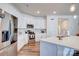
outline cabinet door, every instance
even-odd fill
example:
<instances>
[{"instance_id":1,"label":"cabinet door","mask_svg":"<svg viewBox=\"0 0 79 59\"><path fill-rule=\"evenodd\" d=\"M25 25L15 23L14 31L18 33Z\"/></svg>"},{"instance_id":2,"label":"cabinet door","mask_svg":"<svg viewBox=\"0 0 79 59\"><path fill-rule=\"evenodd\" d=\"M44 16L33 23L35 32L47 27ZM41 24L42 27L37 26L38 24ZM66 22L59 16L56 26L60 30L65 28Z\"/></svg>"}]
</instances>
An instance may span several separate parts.
<instances>
[{"instance_id":1,"label":"cabinet door","mask_svg":"<svg viewBox=\"0 0 79 59\"><path fill-rule=\"evenodd\" d=\"M50 43L42 41L40 41L40 55L43 56L56 56L57 54L57 45L55 44Z\"/></svg>"},{"instance_id":2,"label":"cabinet door","mask_svg":"<svg viewBox=\"0 0 79 59\"><path fill-rule=\"evenodd\" d=\"M57 46L57 56L63 56L63 52L65 47L58 45Z\"/></svg>"},{"instance_id":3,"label":"cabinet door","mask_svg":"<svg viewBox=\"0 0 79 59\"><path fill-rule=\"evenodd\" d=\"M58 26L58 19L57 21L56 17L51 16L47 16L47 36L52 37L53 36L57 36L58 34L58 28L57 30ZM50 19L54 18L53 19L53 20Z\"/></svg>"}]
</instances>

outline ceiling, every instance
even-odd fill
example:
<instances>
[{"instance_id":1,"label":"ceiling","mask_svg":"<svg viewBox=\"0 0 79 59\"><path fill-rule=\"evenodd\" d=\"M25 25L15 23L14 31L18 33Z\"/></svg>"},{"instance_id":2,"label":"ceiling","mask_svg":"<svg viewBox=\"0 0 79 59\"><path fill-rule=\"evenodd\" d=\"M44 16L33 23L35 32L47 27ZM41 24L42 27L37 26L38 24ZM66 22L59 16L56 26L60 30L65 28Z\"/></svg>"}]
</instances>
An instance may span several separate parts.
<instances>
[{"instance_id":1,"label":"ceiling","mask_svg":"<svg viewBox=\"0 0 79 59\"><path fill-rule=\"evenodd\" d=\"M12 3L12 5L16 7L20 12L24 12L23 13L32 15L37 16L44 16L52 14L53 16L53 11L56 11L56 15L79 15L79 4L78 3L74 4L76 6L76 10L74 12L70 12L70 6L73 4L69 3ZM40 12L38 15L36 11L39 10Z\"/></svg>"}]
</instances>

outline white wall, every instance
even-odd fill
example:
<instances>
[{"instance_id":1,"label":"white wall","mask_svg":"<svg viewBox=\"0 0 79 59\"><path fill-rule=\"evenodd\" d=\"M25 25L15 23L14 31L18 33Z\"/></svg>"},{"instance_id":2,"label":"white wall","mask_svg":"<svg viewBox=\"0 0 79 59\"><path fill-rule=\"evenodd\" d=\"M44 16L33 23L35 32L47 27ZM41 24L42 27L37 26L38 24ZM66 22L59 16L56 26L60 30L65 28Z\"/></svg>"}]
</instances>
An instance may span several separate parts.
<instances>
[{"instance_id":1,"label":"white wall","mask_svg":"<svg viewBox=\"0 0 79 59\"><path fill-rule=\"evenodd\" d=\"M8 14L6 12L5 15L6 13L5 18L2 19L2 29L3 31L7 30L8 32L9 28L9 20L10 18Z\"/></svg>"},{"instance_id":2,"label":"white wall","mask_svg":"<svg viewBox=\"0 0 79 59\"><path fill-rule=\"evenodd\" d=\"M70 21L69 24L70 22L70 26L69 30L71 35L77 35L75 34L79 33L79 28L78 30L79 27L79 23L78 25L79 19L79 17L76 18L78 19L74 19L72 15L69 21Z\"/></svg>"},{"instance_id":3,"label":"white wall","mask_svg":"<svg viewBox=\"0 0 79 59\"><path fill-rule=\"evenodd\" d=\"M70 28L69 26L70 35L76 35L77 31L78 33L78 27L79 29L78 25L79 26L77 22L78 22L79 18L75 19L74 20L73 16L69 15L70 16L65 15L61 16L49 15L47 17L47 35L48 37L53 36L57 36L58 34L58 29L57 31L58 27L57 28L58 24L58 18L61 18L59 17L63 18L67 18L69 21L70 26L69 24ZM53 19L55 20L50 20Z\"/></svg>"}]
</instances>

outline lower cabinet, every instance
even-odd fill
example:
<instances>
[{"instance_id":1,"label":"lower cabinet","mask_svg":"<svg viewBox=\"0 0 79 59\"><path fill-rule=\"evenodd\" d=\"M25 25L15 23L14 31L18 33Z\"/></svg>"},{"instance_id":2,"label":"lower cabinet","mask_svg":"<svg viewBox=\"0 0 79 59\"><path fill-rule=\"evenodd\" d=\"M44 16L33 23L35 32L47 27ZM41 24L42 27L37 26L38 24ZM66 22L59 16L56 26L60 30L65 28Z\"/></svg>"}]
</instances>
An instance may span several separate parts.
<instances>
[{"instance_id":1,"label":"lower cabinet","mask_svg":"<svg viewBox=\"0 0 79 59\"><path fill-rule=\"evenodd\" d=\"M74 49L67 47L55 44L43 41L40 41L40 55L43 56L73 56L74 52Z\"/></svg>"},{"instance_id":2,"label":"lower cabinet","mask_svg":"<svg viewBox=\"0 0 79 59\"><path fill-rule=\"evenodd\" d=\"M64 47L57 45L57 56L63 56Z\"/></svg>"},{"instance_id":3,"label":"lower cabinet","mask_svg":"<svg viewBox=\"0 0 79 59\"><path fill-rule=\"evenodd\" d=\"M48 43L49 42L40 41L40 56L56 56L57 54L57 48L56 44Z\"/></svg>"}]
</instances>

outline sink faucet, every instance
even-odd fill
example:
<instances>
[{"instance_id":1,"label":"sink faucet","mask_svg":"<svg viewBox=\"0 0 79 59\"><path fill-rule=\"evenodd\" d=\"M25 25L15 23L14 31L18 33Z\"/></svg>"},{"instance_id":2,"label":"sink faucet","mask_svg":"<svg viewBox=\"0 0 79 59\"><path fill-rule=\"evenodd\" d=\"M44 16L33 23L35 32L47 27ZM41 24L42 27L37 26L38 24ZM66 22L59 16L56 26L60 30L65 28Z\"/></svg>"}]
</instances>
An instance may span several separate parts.
<instances>
[{"instance_id":1,"label":"sink faucet","mask_svg":"<svg viewBox=\"0 0 79 59\"><path fill-rule=\"evenodd\" d=\"M62 38L66 37L70 37L68 36L59 36L61 35L58 36L56 37L60 39L58 40L62 40Z\"/></svg>"},{"instance_id":2,"label":"sink faucet","mask_svg":"<svg viewBox=\"0 0 79 59\"><path fill-rule=\"evenodd\" d=\"M64 36L58 36L56 37L60 40L62 40L63 37L66 37Z\"/></svg>"}]
</instances>

